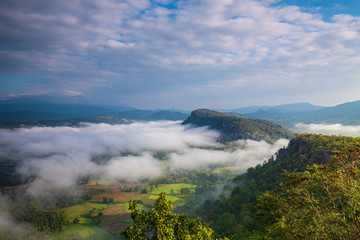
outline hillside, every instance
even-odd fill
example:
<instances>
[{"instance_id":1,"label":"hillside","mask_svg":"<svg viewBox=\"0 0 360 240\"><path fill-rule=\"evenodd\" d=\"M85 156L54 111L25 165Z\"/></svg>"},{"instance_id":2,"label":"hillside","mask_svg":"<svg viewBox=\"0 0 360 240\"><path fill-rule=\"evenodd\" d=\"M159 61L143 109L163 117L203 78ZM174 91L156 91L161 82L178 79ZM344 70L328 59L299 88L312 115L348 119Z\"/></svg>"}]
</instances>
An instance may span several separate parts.
<instances>
[{"instance_id":1,"label":"hillside","mask_svg":"<svg viewBox=\"0 0 360 240\"><path fill-rule=\"evenodd\" d=\"M307 166L314 164L326 164L330 162L334 154L334 150L341 151L348 149L354 149L360 142L360 138L308 134L298 135L298 136L290 141L288 147L279 150L275 158L270 159L262 165L259 165L254 168L249 168L246 173L236 177L233 183L235 186L227 198L208 200L204 203L194 208L195 203L191 203L190 208L184 207L185 211L191 209L190 213L197 215L209 223L212 228L218 233L223 236L227 236L231 239L248 239L248 237L257 235L259 231L263 231L262 226L252 213L254 204L258 196L262 195L264 192L278 189L279 183L284 180L283 171L286 170L290 172L296 171L303 172Z\"/></svg>"},{"instance_id":2,"label":"hillside","mask_svg":"<svg viewBox=\"0 0 360 240\"><path fill-rule=\"evenodd\" d=\"M263 119L281 121L301 122L306 123L339 123L347 125L358 124L360 123L360 101L355 101L342 104L332 107L303 107L291 108L291 105L284 105L285 107L278 106L274 107L252 108L253 112L248 111L243 115L246 117L259 119Z\"/></svg>"},{"instance_id":3,"label":"hillside","mask_svg":"<svg viewBox=\"0 0 360 240\"><path fill-rule=\"evenodd\" d=\"M221 132L221 140L226 141L231 141L241 139L264 140L269 142L273 142L281 138L285 138L289 139L293 137L293 133L277 124L270 122L266 120L254 119L250 119L242 117L234 116L206 109L197 109L191 113L191 116L185 120L182 124L192 124L196 126L208 126L212 129L217 130Z\"/></svg>"}]
</instances>

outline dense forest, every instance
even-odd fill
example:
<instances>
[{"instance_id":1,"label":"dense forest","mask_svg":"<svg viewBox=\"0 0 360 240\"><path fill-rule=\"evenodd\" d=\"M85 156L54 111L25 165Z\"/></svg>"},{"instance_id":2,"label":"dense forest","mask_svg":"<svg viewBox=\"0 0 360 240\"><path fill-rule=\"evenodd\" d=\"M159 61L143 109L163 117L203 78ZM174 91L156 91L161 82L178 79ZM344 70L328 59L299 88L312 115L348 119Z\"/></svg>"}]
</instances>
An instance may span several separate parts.
<instances>
[{"instance_id":1,"label":"dense forest","mask_svg":"<svg viewBox=\"0 0 360 240\"><path fill-rule=\"evenodd\" d=\"M191 113L191 116L182 123L185 124L192 124L198 126L208 126L213 129L219 130L221 133L221 141L232 141L240 139L250 139L259 141L264 140L269 142L273 142L281 138L291 138L295 135L292 132L276 124L266 120L254 119L244 118L246 117L233 116L233 114L222 113L205 109L197 109Z\"/></svg>"},{"instance_id":2,"label":"dense forest","mask_svg":"<svg viewBox=\"0 0 360 240\"><path fill-rule=\"evenodd\" d=\"M307 217L311 218L309 215L314 203L318 204L317 209L320 218L329 218L331 215L323 215L330 205L322 206L322 202L332 202L334 208L339 211L348 211L345 215L340 212L333 212L339 219L338 226L334 226L335 231L341 231L341 226L351 220L355 227L358 219L347 220L348 214L357 216L358 202L351 209L348 205L345 210L345 205L357 200L360 191L358 169L360 139L351 137L304 134L292 139L288 147L279 150L275 157L270 159L263 164L248 169L246 173L235 178L233 182L234 187L229 197L223 197L219 199L209 199L198 205L195 200L186 204L182 210L193 216L199 216L212 227L219 236L225 236L231 239L264 239L265 235L269 239L318 239L314 235L319 229L302 229L308 233L294 233L295 226L300 231L308 220L300 217L306 214L302 211L309 211ZM357 239L355 238L341 238L337 235L330 236L324 235L319 239ZM323 221L319 227L326 228L335 223ZM345 194L344 198L337 196L335 200L332 195ZM296 215L292 215L291 211L299 211ZM303 221L302 225L296 221ZM306 195L310 199L304 199ZM321 203L317 198L321 197ZM340 222L342 216L344 222Z\"/></svg>"}]
</instances>

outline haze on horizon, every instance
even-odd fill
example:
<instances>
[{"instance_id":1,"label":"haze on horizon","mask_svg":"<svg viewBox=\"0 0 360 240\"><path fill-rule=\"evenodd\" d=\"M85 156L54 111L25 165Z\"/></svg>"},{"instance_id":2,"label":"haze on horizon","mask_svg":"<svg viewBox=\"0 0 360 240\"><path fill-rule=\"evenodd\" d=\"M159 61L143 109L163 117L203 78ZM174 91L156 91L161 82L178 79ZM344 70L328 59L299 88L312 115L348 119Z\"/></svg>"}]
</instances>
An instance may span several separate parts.
<instances>
[{"instance_id":1,"label":"haze on horizon","mask_svg":"<svg viewBox=\"0 0 360 240\"><path fill-rule=\"evenodd\" d=\"M126 106L146 109L165 108L179 108L191 110L201 107L229 109L253 105L276 105L299 102L309 102L316 105L328 106L357 100L360 87L360 1L320 0L227 0L223 1L145 0L117 1L113 0L93 1L75 0L70 3L58 0L45 1L27 0L2 0L0 4L0 101L23 99L40 99L50 101Z\"/></svg>"}]
</instances>

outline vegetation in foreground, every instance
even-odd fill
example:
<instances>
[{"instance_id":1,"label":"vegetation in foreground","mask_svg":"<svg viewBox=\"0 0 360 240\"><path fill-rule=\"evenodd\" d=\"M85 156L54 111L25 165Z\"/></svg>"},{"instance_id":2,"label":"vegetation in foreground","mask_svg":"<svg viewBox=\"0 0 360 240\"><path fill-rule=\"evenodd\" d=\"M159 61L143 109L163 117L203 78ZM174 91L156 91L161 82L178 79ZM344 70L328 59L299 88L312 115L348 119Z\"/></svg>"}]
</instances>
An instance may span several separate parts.
<instances>
[{"instance_id":1,"label":"vegetation in foreground","mask_svg":"<svg viewBox=\"0 0 360 240\"><path fill-rule=\"evenodd\" d=\"M246 173L238 176L233 182L235 186L229 197L218 199L208 199L202 204L197 205L190 202L181 207L191 216L199 216L212 227L218 236L226 236L230 239L264 239L265 236L269 238L267 234L269 227L273 222L260 218L264 213L259 214L256 210L261 208L261 204L268 202L264 200L260 203L256 200L263 198L261 197L274 191L278 194L285 196L290 193L287 191L294 191L297 195L306 194L299 191L304 186L299 184L298 189L285 189L281 187L287 184L288 179L301 179L297 174L314 174L326 178L328 173L320 170L327 168L333 165L339 155L334 153L341 152L350 160L357 162L357 155L360 151L358 145L360 142L360 138L306 134L302 134L291 140L287 148L280 149L275 158L270 159L262 165L259 165L254 168L249 168ZM356 196L359 190L353 185L349 190L348 194ZM359 181L357 175L350 175L344 173L344 177L352 178L355 183ZM341 171L346 165L336 165L336 171ZM333 238L320 235L320 239L342 239L340 238ZM333 191L336 186L328 186L328 190ZM318 190L317 194L327 194L321 190ZM358 166L355 163L353 168L357 171ZM277 198L273 197L273 203L277 202ZM289 239L298 239L293 236ZM269 202L272 198L266 198ZM358 214L356 211L351 214ZM278 219L280 224L282 219ZM296 217L292 215L294 218L297 221ZM315 165L308 169L311 165ZM286 174L282 173L286 170Z\"/></svg>"},{"instance_id":2,"label":"vegetation in foreground","mask_svg":"<svg viewBox=\"0 0 360 240\"><path fill-rule=\"evenodd\" d=\"M131 216L134 221L133 225L127 228L124 232L125 239L134 240L151 239L155 240L157 239L180 240L209 240L214 239L213 234L213 230L207 226L202 224L200 218L193 219L184 214L178 214L171 211L173 207L171 201L166 200L164 191L159 196L159 197L155 202L155 208L152 209L146 212L138 209L138 205L132 199L129 203L129 208L131 211Z\"/></svg>"},{"instance_id":3,"label":"vegetation in foreground","mask_svg":"<svg viewBox=\"0 0 360 240\"><path fill-rule=\"evenodd\" d=\"M337 153L329 164L323 165L315 165L309 166L305 172L293 173L285 172L285 181L281 184L279 189L265 193L258 198L258 202L254 206L254 211L258 219L262 224L262 228L266 239L360 239L360 170L358 167L360 163L360 147L341 153Z\"/></svg>"}]
</instances>

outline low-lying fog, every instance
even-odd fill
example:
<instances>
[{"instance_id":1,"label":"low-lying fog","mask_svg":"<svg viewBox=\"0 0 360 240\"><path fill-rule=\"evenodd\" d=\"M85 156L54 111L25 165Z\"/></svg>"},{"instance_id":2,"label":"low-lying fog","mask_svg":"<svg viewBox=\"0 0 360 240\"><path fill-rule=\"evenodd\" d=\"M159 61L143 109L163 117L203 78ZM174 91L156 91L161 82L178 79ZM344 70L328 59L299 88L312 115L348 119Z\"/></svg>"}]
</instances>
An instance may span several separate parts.
<instances>
[{"instance_id":1,"label":"low-lying fog","mask_svg":"<svg viewBox=\"0 0 360 240\"><path fill-rule=\"evenodd\" d=\"M158 122L136 123L119 125L99 124L85 124L81 127L44 127L22 128L11 131L7 130L0 130L0 157L19 162L17 172L24 177L35 177L27 192L35 196L40 193L52 190L71 189L80 178L87 176L92 176L107 180L119 180L133 182L158 177L166 171L179 171L206 167L216 164L221 164L227 166L238 166L246 168L262 163L274 154L278 149L287 145L289 141L284 139L272 144L262 141L243 140L232 143L235 148L226 150L223 145L216 141L219 133L204 127L193 128L189 126L184 126L177 122L169 121L165 122ZM166 164L155 157L157 152L168 152L168 157Z\"/></svg>"},{"instance_id":2,"label":"low-lying fog","mask_svg":"<svg viewBox=\"0 0 360 240\"><path fill-rule=\"evenodd\" d=\"M226 166L239 166L245 169L263 162L269 158L279 149L287 145L289 140L282 139L272 144L263 141L241 140L232 143L233 148L229 150L216 140L220 133L205 127L198 127L182 126L179 122L165 121L161 122L147 122L118 125L100 124L85 124L80 127L44 127L20 128L12 131L0 130L0 158L13 160L18 162L17 172L24 177L34 177L33 181L27 191L35 196L48 190L72 189L76 182L83 177L90 176L101 179L134 182L158 177L166 171L178 171L189 170L219 164ZM295 127L298 132L306 132L360 136L360 126L343 126L339 124L330 125L318 124L297 124ZM158 152L167 152L166 164L155 157Z\"/></svg>"},{"instance_id":3,"label":"low-lying fog","mask_svg":"<svg viewBox=\"0 0 360 240\"><path fill-rule=\"evenodd\" d=\"M295 127L294 131L301 133L314 133L330 135L335 135L352 136L356 137L360 136L360 126L346 126L339 124L296 124Z\"/></svg>"}]
</instances>

